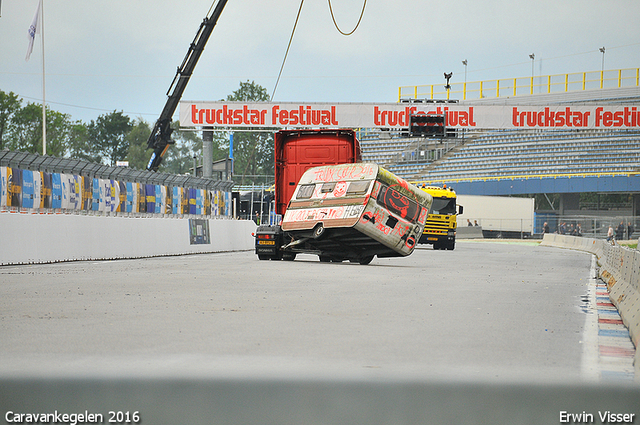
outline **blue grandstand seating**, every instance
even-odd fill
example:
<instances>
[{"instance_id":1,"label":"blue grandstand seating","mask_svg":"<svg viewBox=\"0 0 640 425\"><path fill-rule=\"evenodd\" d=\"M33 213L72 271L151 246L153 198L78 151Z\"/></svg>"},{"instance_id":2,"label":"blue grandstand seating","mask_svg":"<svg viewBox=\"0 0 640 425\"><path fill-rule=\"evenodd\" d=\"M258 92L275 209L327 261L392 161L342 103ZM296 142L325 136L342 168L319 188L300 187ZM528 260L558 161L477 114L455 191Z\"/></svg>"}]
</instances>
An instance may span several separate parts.
<instances>
[{"instance_id":1,"label":"blue grandstand seating","mask_svg":"<svg viewBox=\"0 0 640 425\"><path fill-rule=\"evenodd\" d=\"M384 165L397 175L409 179L427 180L513 176L625 172L640 171L640 131L580 130L569 131L513 130L501 130L469 135L462 146L451 150L438 161L425 158L421 151L415 148L415 139L399 138L380 139L362 138L363 159Z\"/></svg>"}]
</instances>

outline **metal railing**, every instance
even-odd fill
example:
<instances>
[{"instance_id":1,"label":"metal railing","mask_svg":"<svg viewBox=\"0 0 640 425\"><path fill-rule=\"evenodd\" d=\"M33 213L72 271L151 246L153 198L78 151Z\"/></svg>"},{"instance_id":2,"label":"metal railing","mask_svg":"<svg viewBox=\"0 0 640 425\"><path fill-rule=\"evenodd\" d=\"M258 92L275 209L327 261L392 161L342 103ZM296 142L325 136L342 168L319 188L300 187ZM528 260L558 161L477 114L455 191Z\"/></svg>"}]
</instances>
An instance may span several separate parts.
<instances>
[{"instance_id":1,"label":"metal railing","mask_svg":"<svg viewBox=\"0 0 640 425\"><path fill-rule=\"evenodd\" d=\"M640 217L634 217L630 213L626 214L590 215L557 215L553 213L544 213L540 212L535 215L534 233L541 234L544 230L544 223L547 223L549 227L549 233L554 233L575 236L581 236L599 239L607 239L610 226L613 230L615 240L630 240L637 239L640 235Z\"/></svg>"},{"instance_id":2,"label":"metal railing","mask_svg":"<svg viewBox=\"0 0 640 425\"><path fill-rule=\"evenodd\" d=\"M415 184L440 185L444 183L456 183L463 182L486 181L511 180L545 179L564 178L606 177L621 176L629 177L636 176L640 173L636 172L608 172L586 173L571 173L549 174L512 175L506 176L466 177L439 179L433 179L421 180L413 182Z\"/></svg>"},{"instance_id":3,"label":"metal railing","mask_svg":"<svg viewBox=\"0 0 640 425\"><path fill-rule=\"evenodd\" d=\"M438 84L407 86L399 86L398 101L406 99L445 99L455 98L465 100L472 100L488 98L513 97L523 95L559 93L600 89L640 86L640 68L594 71L587 72L525 77L467 82L450 82L451 89L446 90L444 84Z\"/></svg>"},{"instance_id":4,"label":"metal railing","mask_svg":"<svg viewBox=\"0 0 640 425\"><path fill-rule=\"evenodd\" d=\"M113 167L98 163L94 163L84 160L48 156L24 152L1 150L0 155L0 166L12 167L34 171L65 173L98 178L158 185L187 187L213 190L230 191L233 186L233 182L228 180L216 180L208 178L172 174L142 170L137 170L126 167Z\"/></svg>"}]
</instances>

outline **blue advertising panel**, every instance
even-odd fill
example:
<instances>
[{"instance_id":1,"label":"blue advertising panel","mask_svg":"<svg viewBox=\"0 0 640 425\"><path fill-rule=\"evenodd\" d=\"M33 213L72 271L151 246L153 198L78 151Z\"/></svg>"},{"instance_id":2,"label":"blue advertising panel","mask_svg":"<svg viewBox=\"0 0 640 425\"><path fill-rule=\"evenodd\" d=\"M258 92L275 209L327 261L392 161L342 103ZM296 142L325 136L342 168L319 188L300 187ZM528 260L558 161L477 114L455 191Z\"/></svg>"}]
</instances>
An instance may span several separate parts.
<instances>
[{"instance_id":1,"label":"blue advertising panel","mask_svg":"<svg viewBox=\"0 0 640 425\"><path fill-rule=\"evenodd\" d=\"M196 214L196 189L190 188L188 189L189 199L189 206L188 213L191 214Z\"/></svg>"},{"instance_id":2,"label":"blue advertising panel","mask_svg":"<svg viewBox=\"0 0 640 425\"><path fill-rule=\"evenodd\" d=\"M204 206L204 190L200 189L196 189L196 213L197 215L201 215L203 214Z\"/></svg>"},{"instance_id":3,"label":"blue advertising panel","mask_svg":"<svg viewBox=\"0 0 640 425\"><path fill-rule=\"evenodd\" d=\"M161 186L159 185L155 185L155 206L154 211L156 214L163 213L162 208L162 193Z\"/></svg>"},{"instance_id":4,"label":"blue advertising panel","mask_svg":"<svg viewBox=\"0 0 640 425\"><path fill-rule=\"evenodd\" d=\"M127 196L127 187L125 182L121 181L119 183L118 181L119 187L119 196L117 212L125 212L126 208Z\"/></svg>"},{"instance_id":5,"label":"blue advertising panel","mask_svg":"<svg viewBox=\"0 0 640 425\"><path fill-rule=\"evenodd\" d=\"M173 187L172 190L173 190L172 199L172 207L171 205L172 214L179 214L182 212L180 211L181 205L181 192L182 188L178 187Z\"/></svg>"},{"instance_id":6,"label":"blue advertising panel","mask_svg":"<svg viewBox=\"0 0 640 425\"><path fill-rule=\"evenodd\" d=\"M34 208L34 189L33 172L30 170L23 170L22 177L22 208Z\"/></svg>"},{"instance_id":7,"label":"blue advertising panel","mask_svg":"<svg viewBox=\"0 0 640 425\"><path fill-rule=\"evenodd\" d=\"M92 182L92 195L91 210L94 211L99 211L100 201L100 183L99 179L93 177Z\"/></svg>"},{"instance_id":8,"label":"blue advertising panel","mask_svg":"<svg viewBox=\"0 0 640 425\"><path fill-rule=\"evenodd\" d=\"M62 200L63 192L61 175L58 173L54 173L51 175L52 193L52 209L62 209Z\"/></svg>"},{"instance_id":9,"label":"blue advertising panel","mask_svg":"<svg viewBox=\"0 0 640 425\"><path fill-rule=\"evenodd\" d=\"M9 196L11 196L10 206L15 207L22 207L22 169L16 168L11 168L11 174L8 178L8 185L10 192Z\"/></svg>"},{"instance_id":10,"label":"blue advertising panel","mask_svg":"<svg viewBox=\"0 0 640 425\"><path fill-rule=\"evenodd\" d=\"M134 212L135 196L134 188L133 183L129 182L126 182L126 207L125 211L128 213Z\"/></svg>"},{"instance_id":11,"label":"blue advertising panel","mask_svg":"<svg viewBox=\"0 0 640 425\"><path fill-rule=\"evenodd\" d=\"M155 186L150 184L146 184L145 186L146 204L146 210L144 210L148 213L154 213L155 211Z\"/></svg>"},{"instance_id":12,"label":"blue advertising panel","mask_svg":"<svg viewBox=\"0 0 640 425\"><path fill-rule=\"evenodd\" d=\"M41 199L41 203L40 207L50 209L52 204L52 173L42 172Z\"/></svg>"}]
</instances>

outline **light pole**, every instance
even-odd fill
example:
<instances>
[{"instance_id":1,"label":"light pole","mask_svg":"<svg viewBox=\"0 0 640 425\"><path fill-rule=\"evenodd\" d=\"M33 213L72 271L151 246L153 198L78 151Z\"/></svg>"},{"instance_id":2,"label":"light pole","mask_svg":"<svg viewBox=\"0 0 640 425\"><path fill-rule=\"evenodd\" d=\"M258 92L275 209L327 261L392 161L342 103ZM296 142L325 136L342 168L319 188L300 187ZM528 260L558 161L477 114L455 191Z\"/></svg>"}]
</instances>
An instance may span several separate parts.
<instances>
[{"instance_id":1,"label":"light pole","mask_svg":"<svg viewBox=\"0 0 640 425\"><path fill-rule=\"evenodd\" d=\"M449 81L453 74L453 72L447 73L445 71L444 76L444 77L446 81L446 85L444 86L447 91L447 100L449 99L450 91L451 87L449 83Z\"/></svg>"},{"instance_id":2,"label":"light pole","mask_svg":"<svg viewBox=\"0 0 640 425\"><path fill-rule=\"evenodd\" d=\"M532 62L531 80L531 84L530 94L533 94L534 80L534 68L535 54L533 53L529 55L529 56Z\"/></svg>"},{"instance_id":3,"label":"light pole","mask_svg":"<svg viewBox=\"0 0 640 425\"><path fill-rule=\"evenodd\" d=\"M600 86L601 90L603 88L604 74L605 54L605 48L604 46L598 49L602 53L601 77Z\"/></svg>"},{"instance_id":4,"label":"light pole","mask_svg":"<svg viewBox=\"0 0 640 425\"><path fill-rule=\"evenodd\" d=\"M463 100L466 100L466 91L467 73L467 61L466 59L462 61L463 66L464 64L465 69L465 73L463 89Z\"/></svg>"}]
</instances>

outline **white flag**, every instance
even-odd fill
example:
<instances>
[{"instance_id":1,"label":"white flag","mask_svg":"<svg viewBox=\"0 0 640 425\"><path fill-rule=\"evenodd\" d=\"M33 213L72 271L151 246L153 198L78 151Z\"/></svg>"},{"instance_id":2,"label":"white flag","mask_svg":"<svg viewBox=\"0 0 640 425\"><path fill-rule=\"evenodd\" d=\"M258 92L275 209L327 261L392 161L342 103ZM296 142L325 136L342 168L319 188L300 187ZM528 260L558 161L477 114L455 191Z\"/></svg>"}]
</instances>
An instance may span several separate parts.
<instances>
[{"instance_id":1,"label":"white flag","mask_svg":"<svg viewBox=\"0 0 640 425\"><path fill-rule=\"evenodd\" d=\"M28 61L32 52L35 38L35 34L40 32L38 25L39 17L41 9L42 4L42 0L39 0L38 6L35 15L31 24L28 30L28 35L29 43L26 58L25 60Z\"/></svg>"}]
</instances>

